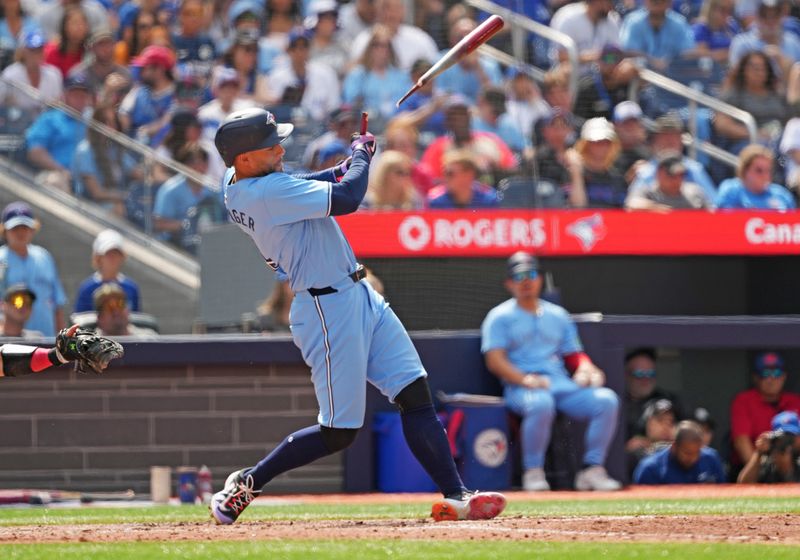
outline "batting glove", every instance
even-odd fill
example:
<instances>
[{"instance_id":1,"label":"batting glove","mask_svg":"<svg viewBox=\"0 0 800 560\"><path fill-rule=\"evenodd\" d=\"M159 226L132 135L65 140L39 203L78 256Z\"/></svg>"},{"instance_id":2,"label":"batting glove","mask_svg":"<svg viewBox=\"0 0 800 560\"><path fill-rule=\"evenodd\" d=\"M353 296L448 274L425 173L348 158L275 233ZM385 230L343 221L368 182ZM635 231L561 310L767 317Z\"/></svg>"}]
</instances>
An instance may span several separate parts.
<instances>
[{"instance_id":1,"label":"batting glove","mask_svg":"<svg viewBox=\"0 0 800 560\"><path fill-rule=\"evenodd\" d=\"M352 157L348 157L334 165L333 170L334 175L336 182L340 182L346 173L352 161Z\"/></svg>"},{"instance_id":2,"label":"batting glove","mask_svg":"<svg viewBox=\"0 0 800 560\"><path fill-rule=\"evenodd\" d=\"M351 144L350 146L353 153L358 149L362 149L366 151L370 160L376 152L376 140L374 135L370 133L363 134L363 135L356 133L351 136Z\"/></svg>"}]
</instances>

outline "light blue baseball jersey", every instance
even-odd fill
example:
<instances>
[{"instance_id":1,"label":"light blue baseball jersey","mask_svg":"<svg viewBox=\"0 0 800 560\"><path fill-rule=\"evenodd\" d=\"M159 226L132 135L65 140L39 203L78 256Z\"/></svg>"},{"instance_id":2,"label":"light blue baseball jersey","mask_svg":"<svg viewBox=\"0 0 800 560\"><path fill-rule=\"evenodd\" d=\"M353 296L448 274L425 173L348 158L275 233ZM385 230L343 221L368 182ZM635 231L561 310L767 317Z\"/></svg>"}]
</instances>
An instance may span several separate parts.
<instances>
[{"instance_id":1,"label":"light blue baseball jersey","mask_svg":"<svg viewBox=\"0 0 800 560\"><path fill-rule=\"evenodd\" d=\"M541 299L536 313L529 312L518 305L516 300L512 298L493 308L487 315L482 324L482 353L495 349L505 349L510 362L524 372L569 377L564 365L562 356L583 350L574 322L564 308Z\"/></svg>"},{"instance_id":2,"label":"light blue baseball jersey","mask_svg":"<svg viewBox=\"0 0 800 560\"><path fill-rule=\"evenodd\" d=\"M224 179L225 204L231 219L251 237L271 268L288 277L292 290L297 292L313 288L321 288L332 285L354 271L357 265L354 254L335 219L329 216L331 201L331 183L302 179L283 173L272 173L263 177L243 179L232 183L233 170L229 168Z\"/></svg>"}]
</instances>

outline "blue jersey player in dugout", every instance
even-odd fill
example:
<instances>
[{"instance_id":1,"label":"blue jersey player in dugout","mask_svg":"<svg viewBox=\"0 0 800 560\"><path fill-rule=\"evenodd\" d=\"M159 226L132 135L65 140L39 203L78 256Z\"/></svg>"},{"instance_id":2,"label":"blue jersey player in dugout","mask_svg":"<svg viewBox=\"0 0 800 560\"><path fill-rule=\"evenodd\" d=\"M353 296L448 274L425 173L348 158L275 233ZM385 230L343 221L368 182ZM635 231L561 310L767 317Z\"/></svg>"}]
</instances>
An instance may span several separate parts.
<instances>
[{"instance_id":1,"label":"blue jersey player in dugout","mask_svg":"<svg viewBox=\"0 0 800 560\"><path fill-rule=\"evenodd\" d=\"M293 338L310 369L319 408L318 423L291 434L255 466L230 473L223 489L212 496L211 513L218 524L232 524L273 477L349 447L364 422L367 381L375 386L400 409L404 434L410 449L440 489L444 497L432 505L434 520L489 519L501 514L507 501L501 493L467 491L456 469L445 433L434 410L425 370L406 331L386 301L364 279L364 274L334 216L356 212L367 190L369 165L376 148L373 134L353 134L351 157L332 168L312 174L292 176L283 172L283 140L291 134L294 125L277 123L270 112L256 108L234 112L221 124L214 141L228 169L223 180L225 203L232 220L252 239L271 268L288 283L295 294L289 315Z\"/></svg>"}]
</instances>

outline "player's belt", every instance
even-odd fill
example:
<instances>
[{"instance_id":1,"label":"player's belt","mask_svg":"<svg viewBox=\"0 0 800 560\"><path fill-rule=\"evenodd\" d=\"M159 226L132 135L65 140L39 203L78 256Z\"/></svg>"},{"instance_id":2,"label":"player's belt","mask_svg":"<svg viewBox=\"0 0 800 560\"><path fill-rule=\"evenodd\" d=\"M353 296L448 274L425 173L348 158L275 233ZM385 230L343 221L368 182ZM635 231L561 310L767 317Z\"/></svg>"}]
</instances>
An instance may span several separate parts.
<instances>
[{"instance_id":1,"label":"player's belt","mask_svg":"<svg viewBox=\"0 0 800 560\"><path fill-rule=\"evenodd\" d=\"M310 295L315 297L335 293L339 291L330 285L322 288L308 288L307 291ZM353 283L355 283L366 277L366 270L364 266L358 263L356 270L347 276Z\"/></svg>"}]
</instances>

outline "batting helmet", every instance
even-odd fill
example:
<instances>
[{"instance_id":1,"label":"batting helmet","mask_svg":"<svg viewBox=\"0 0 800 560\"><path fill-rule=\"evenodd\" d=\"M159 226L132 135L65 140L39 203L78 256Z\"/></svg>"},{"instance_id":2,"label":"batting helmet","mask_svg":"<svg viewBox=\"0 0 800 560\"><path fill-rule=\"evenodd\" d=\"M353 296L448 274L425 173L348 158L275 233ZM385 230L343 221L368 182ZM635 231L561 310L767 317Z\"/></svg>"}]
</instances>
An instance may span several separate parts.
<instances>
[{"instance_id":1,"label":"batting helmet","mask_svg":"<svg viewBox=\"0 0 800 560\"><path fill-rule=\"evenodd\" d=\"M243 153L270 147L279 144L292 133L294 126L290 124L278 124L271 112L258 108L251 108L234 112L223 121L216 133L215 144L226 166L232 166L236 157Z\"/></svg>"}]
</instances>

